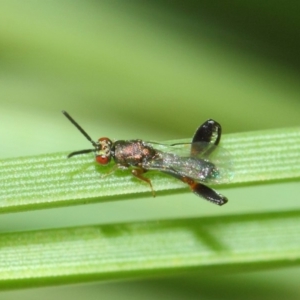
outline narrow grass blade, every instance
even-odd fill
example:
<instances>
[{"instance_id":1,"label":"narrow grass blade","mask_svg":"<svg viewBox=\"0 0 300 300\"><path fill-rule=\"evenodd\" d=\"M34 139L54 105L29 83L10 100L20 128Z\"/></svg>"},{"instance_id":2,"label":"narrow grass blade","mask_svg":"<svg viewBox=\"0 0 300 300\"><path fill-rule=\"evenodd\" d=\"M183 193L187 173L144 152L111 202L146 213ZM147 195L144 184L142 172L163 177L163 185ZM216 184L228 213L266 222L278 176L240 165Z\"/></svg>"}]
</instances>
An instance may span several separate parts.
<instances>
[{"instance_id":1,"label":"narrow grass blade","mask_svg":"<svg viewBox=\"0 0 300 300\"><path fill-rule=\"evenodd\" d=\"M201 271L224 271L232 273L237 271L269 267L295 265L300 263L300 211L219 217L210 217L194 219L168 220L168 221L89 226L85 227L1 234L0 239L0 288L8 288L81 282L104 279L116 279L149 276L194 269Z\"/></svg>"},{"instance_id":2,"label":"narrow grass blade","mask_svg":"<svg viewBox=\"0 0 300 300\"><path fill-rule=\"evenodd\" d=\"M38 156L7 159L0 161L0 212L15 211L84 203L95 201L104 201L119 200L134 194L145 193L151 196L149 186L132 177L129 172L120 170L109 176L101 177L109 171L109 167L96 166L93 162L93 155L84 155L68 159L66 157L68 153L53 153ZM234 177L229 184L234 184L300 178L300 128L298 127L224 135L222 146L230 151L234 166ZM154 188L157 191L172 190L185 188L184 184L159 172L149 172L148 177L152 180Z\"/></svg>"}]
</instances>

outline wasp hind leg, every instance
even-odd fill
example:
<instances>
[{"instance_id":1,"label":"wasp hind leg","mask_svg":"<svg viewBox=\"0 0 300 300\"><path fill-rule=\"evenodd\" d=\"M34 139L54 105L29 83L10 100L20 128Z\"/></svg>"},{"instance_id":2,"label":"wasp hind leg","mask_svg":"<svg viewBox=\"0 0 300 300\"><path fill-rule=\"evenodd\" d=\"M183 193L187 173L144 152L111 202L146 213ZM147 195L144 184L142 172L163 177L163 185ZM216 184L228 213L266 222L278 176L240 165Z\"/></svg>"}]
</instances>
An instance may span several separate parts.
<instances>
[{"instance_id":1,"label":"wasp hind leg","mask_svg":"<svg viewBox=\"0 0 300 300\"><path fill-rule=\"evenodd\" d=\"M182 177L181 180L189 185L191 189L196 195L201 197L211 202L220 206L225 205L228 201L228 199L211 188L201 183L199 183L188 177Z\"/></svg>"},{"instance_id":2,"label":"wasp hind leg","mask_svg":"<svg viewBox=\"0 0 300 300\"><path fill-rule=\"evenodd\" d=\"M215 120L209 119L200 126L196 131L193 137L192 143L201 142L211 143L212 144L216 146L219 144L221 138L222 130L221 125L217 122Z\"/></svg>"},{"instance_id":3,"label":"wasp hind leg","mask_svg":"<svg viewBox=\"0 0 300 300\"><path fill-rule=\"evenodd\" d=\"M201 183L197 182L193 179L189 177L185 176L183 176L171 168L170 170L166 171L163 172L176 178L189 185L194 194L220 206L225 205L228 201L228 199L224 196L220 194L216 191L209 187Z\"/></svg>"},{"instance_id":4,"label":"wasp hind leg","mask_svg":"<svg viewBox=\"0 0 300 300\"><path fill-rule=\"evenodd\" d=\"M102 179L112 174L118 169L121 168L116 164L107 171L103 174L101 175L101 179Z\"/></svg>"},{"instance_id":5,"label":"wasp hind leg","mask_svg":"<svg viewBox=\"0 0 300 300\"><path fill-rule=\"evenodd\" d=\"M194 135L192 140L191 153L192 156L196 156L200 154L204 154L209 155L213 152L215 148L219 143L221 138L222 130L221 125L217 122L211 119L209 119L200 126L196 131ZM203 150L200 146L199 148L199 144L203 143L209 145L209 147L204 147Z\"/></svg>"},{"instance_id":6,"label":"wasp hind leg","mask_svg":"<svg viewBox=\"0 0 300 300\"><path fill-rule=\"evenodd\" d=\"M192 188L192 191L197 195L204 198L209 201L220 206L221 206L227 203L228 201L228 199L224 196L215 191L215 190L200 183L196 183Z\"/></svg>"},{"instance_id":7,"label":"wasp hind leg","mask_svg":"<svg viewBox=\"0 0 300 300\"><path fill-rule=\"evenodd\" d=\"M156 197L155 192L152 185L151 180L143 176L144 173L148 171L142 168L136 168L131 170L132 175L141 180L149 184L150 188L152 192L153 197Z\"/></svg>"}]
</instances>

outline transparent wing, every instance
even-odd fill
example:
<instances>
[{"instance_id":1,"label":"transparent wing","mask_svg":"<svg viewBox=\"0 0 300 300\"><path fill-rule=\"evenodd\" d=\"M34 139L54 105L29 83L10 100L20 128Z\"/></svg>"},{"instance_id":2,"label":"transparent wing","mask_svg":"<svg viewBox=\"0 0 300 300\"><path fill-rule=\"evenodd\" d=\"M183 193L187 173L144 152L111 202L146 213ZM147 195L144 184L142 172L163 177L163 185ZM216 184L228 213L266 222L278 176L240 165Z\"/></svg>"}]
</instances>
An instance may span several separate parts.
<instances>
[{"instance_id":1,"label":"transparent wing","mask_svg":"<svg viewBox=\"0 0 300 300\"><path fill-rule=\"evenodd\" d=\"M233 165L229 153L224 148L206 143L194 143L166 145L165 144L147 143L157 150L157 157L148 162L144 167L148 169L158 170L172 174L176 177L181 176L186 176L192 178L196 181L204 183L208 183L217 184L229 182L233 176Z\"/></svg>"}]
</instances>

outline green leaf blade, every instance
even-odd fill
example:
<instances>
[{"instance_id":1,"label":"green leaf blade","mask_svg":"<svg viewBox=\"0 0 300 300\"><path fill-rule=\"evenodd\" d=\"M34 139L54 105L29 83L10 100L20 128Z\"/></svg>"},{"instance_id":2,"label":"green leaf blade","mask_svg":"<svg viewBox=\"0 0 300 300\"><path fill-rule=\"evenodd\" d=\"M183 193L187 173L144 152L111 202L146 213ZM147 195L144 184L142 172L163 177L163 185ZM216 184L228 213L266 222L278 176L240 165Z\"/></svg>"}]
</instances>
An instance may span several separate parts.
<instances>
[{"instance_id":1,"label":"green leaf blade","mask_svg":"<svg viewBox=\"0 0 300 300\"><path fill-rule=\"evenodd\" d=\"M26 285L30 282L31 286L46 285L57 283L71 283L89 280L131 278L136 275L140 277L189 269L208 271L217 268L234 272L249 268L263 268L267 265L294 265L300 263L300 217L299 212L283 212L277 213L242 215L237 216L211 217L153 222L143 222L80 227L5 234L0 234L0 284L3 288Z\"/></svg>"},{"instance_id":2,"label":"green leaf blade","mask_svg":"<svg viewBox=\"0 0 300 300\"><path fill-rule=\"evenodd\" d=\"M98 201L106 201L119 200L128 196L135 197L140 193L147 193L151 196L149 186L132 177L128 171L120 170L109 176L104 176L110 169L97 166L93 163L93 155L84 155L70 159L66 159L67 153L56 153L30 157L8 159L0 161L0 180L1 184L0 195L0 211L4 212L31 209L38 209L46 207L54 207ZM300 128L296 127L225 135L222 144L224 148L228 149L234 162L234 177L229 184L235 184L261 182L267 182L282 179L294 179L300 177ZM149 172L148 177L152 180L155 191L168 191L185 188L183 184L177 180L159 172Z\"/></svg>"}]
</instances>

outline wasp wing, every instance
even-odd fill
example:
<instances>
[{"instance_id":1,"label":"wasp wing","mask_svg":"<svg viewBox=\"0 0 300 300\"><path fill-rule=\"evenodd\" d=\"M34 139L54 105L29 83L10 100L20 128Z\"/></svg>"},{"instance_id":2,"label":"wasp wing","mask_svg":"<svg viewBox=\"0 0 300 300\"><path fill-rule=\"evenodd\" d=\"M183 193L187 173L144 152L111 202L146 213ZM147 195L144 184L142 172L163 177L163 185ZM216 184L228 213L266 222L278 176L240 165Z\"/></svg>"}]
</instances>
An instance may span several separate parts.
<instances>
[{"instance_id":1,"label":"wasp wing","mask_svg":"<svg viewBox=\"0 0 300 300\"><path fill-rule=\"evenodd\" d=\"M168 173L177 177L183 176L191 178L199 182L217 184L229 182L233 176L231 160L227 151L221 147L212 145L209 143L196 142L198 143L176 144L171 145L155 144L150 145L155 148L157 152L157 156L147 163L144 167L150 170L157 170ZM191 146L199 154L197 155L191 155ZM214 147L212 152L212 147Z\"/></svg>"}]
</instances>

